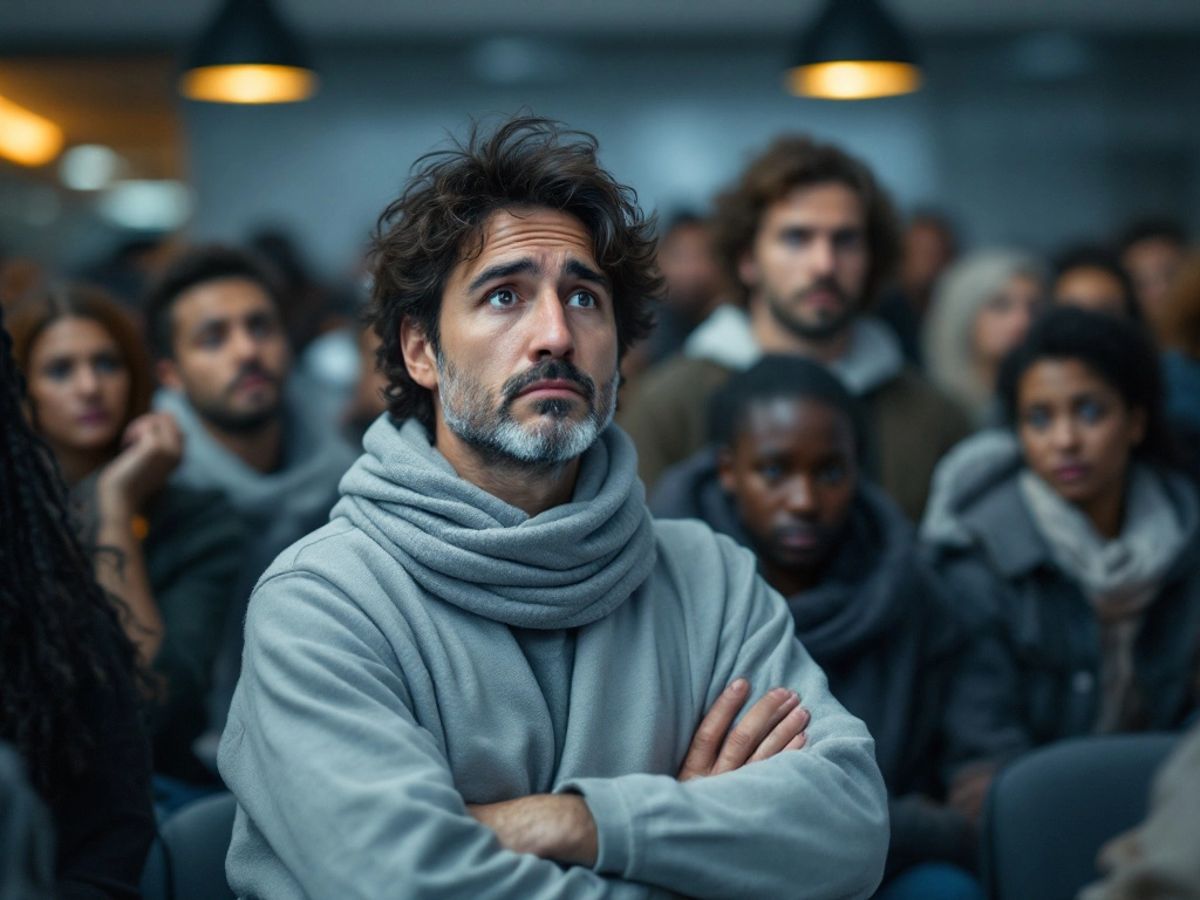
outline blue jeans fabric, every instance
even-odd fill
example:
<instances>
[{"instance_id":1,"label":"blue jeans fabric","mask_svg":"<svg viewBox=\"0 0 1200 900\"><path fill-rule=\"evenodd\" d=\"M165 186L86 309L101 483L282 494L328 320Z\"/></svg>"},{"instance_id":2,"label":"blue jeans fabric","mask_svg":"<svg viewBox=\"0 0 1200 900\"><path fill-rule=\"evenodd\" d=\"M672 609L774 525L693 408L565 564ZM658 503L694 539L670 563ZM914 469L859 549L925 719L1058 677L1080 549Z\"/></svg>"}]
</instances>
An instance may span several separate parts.
<instances>
[{"instance_id":1,"label":"blue jeans fabric","mask_svg":"<svg viewBox=\"0 0 1200 900\"><path fill-rule=\"evenodd\" d=\"M979 881L967 871L950 863L921 863L905 870L886 883L875 895L876 900L985 900L985 894Z\"/></svg>"}]
</instances>

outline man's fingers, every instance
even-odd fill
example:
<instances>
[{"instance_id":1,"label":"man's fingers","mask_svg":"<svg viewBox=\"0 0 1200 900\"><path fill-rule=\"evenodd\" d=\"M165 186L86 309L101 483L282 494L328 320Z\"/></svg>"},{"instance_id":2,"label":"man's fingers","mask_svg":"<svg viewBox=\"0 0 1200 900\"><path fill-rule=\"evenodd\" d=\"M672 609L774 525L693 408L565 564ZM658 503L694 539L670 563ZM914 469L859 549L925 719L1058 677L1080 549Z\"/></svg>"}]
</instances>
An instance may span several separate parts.
<instances>
[{"instance_id":1,"label":"man's fingers","mask_svg":"<svg viewBox=\"0 0 1200 900\"><path fill-rule=\"evenodd\" d=\"M755 753L762 742L772 731L799 703L798 694L783 688L776 688L766 694L750 709L725 740L711 773L718 774L739 768Z\"/></svg>"},{"instance_id":2,"label":"man's fingers","mask_svg":"<svg viewBox=\"0 0 1200 900\"><path fill-rule=\"evenodd\" d=\"M678 777L682 780L709 774L727 734L730 725L746 701L750 686L744 678L734 680L719 696L698 727Z\"/></svg>"},{"instance_id":3,"label":"man's fingers","mask_svg":"<svg viewBox=\"0 0 1200 900\"><path fill-rule=\"evenodd\" d=\"M753 762L769 758L789 747L796 739L802 737L810 719L808 712L801 707L796 706L782 718L767 737L761 742L749 761Z\"/></svg>"}]
</instances>

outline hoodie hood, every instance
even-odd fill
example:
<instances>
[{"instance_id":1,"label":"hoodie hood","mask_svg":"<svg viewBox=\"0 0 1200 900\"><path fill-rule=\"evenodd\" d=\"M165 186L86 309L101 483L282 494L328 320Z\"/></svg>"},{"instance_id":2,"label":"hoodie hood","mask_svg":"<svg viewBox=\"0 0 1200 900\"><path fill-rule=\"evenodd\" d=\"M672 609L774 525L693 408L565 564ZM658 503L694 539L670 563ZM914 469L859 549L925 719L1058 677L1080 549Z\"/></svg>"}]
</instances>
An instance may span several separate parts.
<instances>
[{"instance_id":1,"label":"hoodie hood","mask_svg":"<svg viewBox=\"0 0 1200 900\"><path fill-rule=\"evenodd\" d=\"M913 570L910 558L915 551L913 529L897 506L877 487L861 481L844 540L819 586L786 599L796 624L796 634L823 667L859 651L893 627L908 609L909 575ZM732 499L719 484L715 451L707 448L663 473L649 505L658 518L698 518L752 550L754 545L740 523Z\"/></svg>"},{"instance_id":2,"label":"hoodie hood","mask_svg":"<svg viewBox=\"0 0 1200 900\"><path fill-rule=\"evenodd\" d=\"M855 395L864 395L893 380L904 368L905 363L902 349L898 340L886 325L872 317L860 317L850 325L852 332L847 351L842 357L830 363L829 367ZM753 336L748 314L739 308L726 305L720 307L692 332L684 346L684 355L690 358L708 360L736 372L751 368L764 354Z\"/></svg>"},{"instance_id":3,"label":"hoodie hood","mask_svg":"<svg viewBox=\"0 0 1200 900\"><path fill-rule=\"evenodd\" d=\"M364 453L340 482L342 496L332 515L345 517L389 553L424 591L474 614L515 627L557 629L584 626L609 614L646 580L656 562L656 545L631 442L619 428L611 425L582 457L572 501L531 516L460 477L432 444L427 429L414 419L396 425L385 413L365 432Z\"/></svg>"},{"instance_id":4,"label":"hoodie hood","mask_svg":"<svg viewBox=\"0 0 1200 900\"><path fill-rule=\"evenodd\" d=\"M975 433L954 446L937 465L932 476L929 496L920 527L920 538L924 543L959 548L970 546L975 541L964 520L965 513L985 494L1001 482L1016 474L1023 466L1019 443L1012 431L1006 428L989 428Z\"/></svg>"}]
</instances>

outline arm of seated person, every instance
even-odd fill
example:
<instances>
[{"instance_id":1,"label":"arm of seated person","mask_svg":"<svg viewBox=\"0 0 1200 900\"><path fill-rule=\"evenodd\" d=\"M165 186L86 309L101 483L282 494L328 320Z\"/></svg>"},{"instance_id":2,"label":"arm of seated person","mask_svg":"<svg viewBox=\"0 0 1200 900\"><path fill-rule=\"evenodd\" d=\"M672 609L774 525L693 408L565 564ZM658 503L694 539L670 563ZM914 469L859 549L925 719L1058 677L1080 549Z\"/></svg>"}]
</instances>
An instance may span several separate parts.
<instances>
[{"instance_id":1,"label":"arm of seated person","mask_svg":"<svg viewBox=\"0 0 1200 900\"><path fill-rule=\"evenodd\" d=\"M698 728L677 778L680 782L732 771L747 763L765 759L785 750L797 750L803 748L808 717L795 692L780 688L766 693L734 728L734 719L750 694L747 680L737 678L719 697ZM497 803L468 806L471 815L495 832L503 845L514 852L528 853L567 864L595 866L597 851L597 833L594 819L583 798L576 793L534 795Z\"/></svg>"},{"instance_id":2,"label":"arm of seated person","mask_svg":"<svg viewBox=\"0 0 1200 900\"><path fill-rule=\"evenodd\" d=\"M219 754L220 772L238 799L239 811L226 868L231 884L240 896L327 897L420 896L555 898L644 898L663 894L650 887L607 876L581 866L568 867L502 846L495 833L470 814L434 735L414 719L405 680L394 650L363 611L327 581L305 572L289 572L261 582L249 607L243 670Z\"/></svg>"},{"instance_id":3,"label":"arm of seated person","mask_svg":"<svg viewBox=\"0 0 1200 900\"><path fill-rule=\"evenodd\" d=\"M757 576L754 556L723 538L688 558L692 561L713 557L714 567L694 566L698 578L724 578L725 610L713 610L722 623L704 706L708 710L733 678L744 675L752 691L779 684L799 694L799 702L811 715L803 751L781 752L717 774L681 780L667 775L635 774L604 778L577 778L559 786L558 791L583 794L597 830L597 872L664 887L695 897L763 896L868 897L882 877L888 842L887 797L868 730L831 696L823 673L795 638L793 619L784 601Z\"/></svg>"}]
</instances>

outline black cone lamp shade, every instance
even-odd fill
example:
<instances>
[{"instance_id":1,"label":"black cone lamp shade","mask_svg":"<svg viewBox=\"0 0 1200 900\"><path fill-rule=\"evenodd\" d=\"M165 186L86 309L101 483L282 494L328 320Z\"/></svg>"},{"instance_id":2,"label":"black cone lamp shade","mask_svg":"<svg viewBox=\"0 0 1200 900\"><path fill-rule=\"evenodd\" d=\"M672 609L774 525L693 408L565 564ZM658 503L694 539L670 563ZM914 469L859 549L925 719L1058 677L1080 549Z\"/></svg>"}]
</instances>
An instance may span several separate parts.
<instances>
[{"instance_id":1,"label":"black cone lamp shade","mask_svg":"<svg viewBox=\"0 0 1200 900\"><path fill-rule=\"evenodd\" d=\"M180 93L191 99L213 102L251 104L295 102L309 98L316 90L317 78L304 53L268 0L225 0L220 12L200 36L188 60L180 80Z\"/></svg>"},{"instance_id":2,"label":"black cone lamp shade","mask_svg":"<svg viewBox=\"0 0 1200 900\"><path fill-rule=\"evenodd\" d=\"M787 74L788 87L793 94L830 99L863 99L899 95L917 90L922 82L913 46L908 37L876 0L827 0L824 9L802 37L792 67Z\"/></svg>"}]
</instances>

